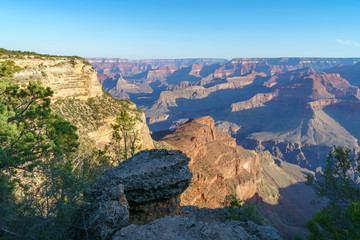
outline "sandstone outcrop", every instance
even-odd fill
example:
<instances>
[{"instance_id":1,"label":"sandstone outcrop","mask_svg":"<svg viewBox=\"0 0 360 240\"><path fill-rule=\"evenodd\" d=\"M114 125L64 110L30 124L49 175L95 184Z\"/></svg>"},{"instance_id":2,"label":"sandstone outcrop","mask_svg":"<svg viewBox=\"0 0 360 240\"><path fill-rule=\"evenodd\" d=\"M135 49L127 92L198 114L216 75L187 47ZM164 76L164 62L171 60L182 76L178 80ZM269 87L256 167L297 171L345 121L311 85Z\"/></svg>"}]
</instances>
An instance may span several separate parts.
<instances>
[{"instance_id":1,"label":"sandstone outcrop","mask_svg":"<svg viewBox=\"0 0 360 240\"><path fill-rule=\"evenodd\" d=\"M97 79L97 73L86 61L80 58L60 57L52 57L40 59L30 57L23 58L11 58L15 63L17 65L24 69L13 76L20 81L38 80L42 82L44 86L49 87L54 91L53 100L68 98L72 98L84 100L102 95L102 88Z\"/></svg>"},{"instance_id":2,"label":"sandstone outcrop","mask_svg":"<svg viewBox=\"0 0 360 240\"><path fill-rule=\"evenodd\" d=\"M233 112L260 107L264 106L264 103L271 101L274 98L278 96L278 91L277 91L273 93L260 93L255 95L255 96L248 100L231 104L231 111Z\"/></svg>"},{"instance_id":3,"label":"sandstone outcrop","mask_svg":"<svg viewBox=\"0 0 360 240\"><path fill-rule=\"evenodd\" d=\"M173 133L164 137L161 142L181 151L188 155L191 159L189 166L194 176L191 183L190 187L181 195L182 205L195 205L201 207L207 207L211 208L222 207L226 196L234 193L239 199L244 200L248 199L254 196L256 192L256 177L259 171L257 153L246 150L241 147L236 145L235 139L230 136L230 134L221 132L214 127L214 120L208 116L189 121L180 127Z\"/></svg>"},{"instance_id":4,"label":"sandstone outcrop","mask_svg":"<svg viewBox=\"0 0 360 240\"><path fill-rule=\"evenodd\" d=\"M296 234L304 237L308 234L305 225L306 220L310 218L314 212L324 205L319 202L313 190L305 184L305 174L315 174L308 170L273 157L268 151L262 152L260 148L258 153L244 149L236 144L235 139L228 134L218 131L214 126L213 119L208 116L188 121L174 132L165 136L161 142L168 146L183 151L192 159L189 166L194 175L190 186L182 195L182 205L186 204L212 208L222 207L226 195L233 194L234 188L238 198L243 200L251 198L259 204L262 214L269 218L282 236L287 239L293 239ZM220 221L224 218L222 210L207 210L212 213L206 219ZM206 210L194 211L203 214ZM196 213L192 212L191 216L185 215L190 218ZM297 192L302 193L300 198Z\"/></svg>"},{"instance_id":5,"label":"sandstone outcrop","mask_svg":"<svg viewBox=\"0 0 360 240\"><path fill-rule=\"evenodd\" d=\"M189 186L192 175L188 166L189 158L183 154L177 151L159 150L147 150L139 152L132 157L123 162L117 167L111 169L102 175L97 181L89 196L103 196L103 188L112 189L120 184L124 184L125 194L130 206L130 221L136 223L145 223L164 215L176 215L181 212L180 207L179 195Z\"/></svg>"},{"instance_id":6,"label":"sandstone outcrop","mask_svg":"<svg viewBox=\"0 0 360 240\"><path fill-rule=\"evenodd\" d=\"M150 136L144 113L138 110L135 104L129 101L123 101L117 100L107 95L103 92L102 87L97 78L97 74L94 68L90 64L80 57L66 57L41 55L33 53L26 54L24 53L20 56L14 55L3 55L0 59L11 60L23 69L14 75L15 79L21 82L36 81L41 81L44 86L49 87L54 91L52 99L52 108L53 112L69 121L78 128L78 135L82 138L89 138L94 142L97 147L102 148L111 141L111 137L112 131L111 124L115 122L116 115L123 109L129 111L138 118L134 127L138 132L139 139L143 149L153 149L153 142Z\"/></svg>"}]
</instances>

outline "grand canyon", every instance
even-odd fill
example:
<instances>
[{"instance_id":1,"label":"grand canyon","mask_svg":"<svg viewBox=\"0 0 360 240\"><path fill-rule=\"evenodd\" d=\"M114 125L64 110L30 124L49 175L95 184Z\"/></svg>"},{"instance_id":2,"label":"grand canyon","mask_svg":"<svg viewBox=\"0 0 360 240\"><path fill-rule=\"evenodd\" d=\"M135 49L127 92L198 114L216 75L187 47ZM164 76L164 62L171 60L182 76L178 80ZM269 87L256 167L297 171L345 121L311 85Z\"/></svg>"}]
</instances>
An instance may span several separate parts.
<instances>
[{"instance_id":1,"label":"grand canyon","mask_svg":"<svg viewBox=\"0 0 360 240\"><path fill-rule=\"evenodd\" d=\"M355 152L359 150L358 140L360 136L356 126L358 122L360 71L360 58L259 58L247 59L239 58L228 61L224 59L186 59L144 60L132 61L125 59L87 59L98 72L98 78L104 89L117 98L129 99L145 112L147 123L155 138L159 139L168 131L172 131L190 119L209 115L214 118L216 127L232 135L238 144L248 149L259 151L267 150L274 156L286 161L319 172L325 164L326 155L334 145L346 146Z\"/></svg>"},{"instance_id":2,"label":"grand canyon","mask_svg":"<svg viewBox=\"0 0 360 240\"><path fill-rule=\"evenodd\" d=\"M132 100L145 114L147 123L154 139L172 149L177 149L187 154L191 159L189 166L194 175L190 186L181 196L181 203L211 208L221 207L226 196L234 192L239 199L251 199L259 204L261 212L268 217L284 238L291 239L296 235L305 237L307 233L304 225L314 212L324 206L326 200L317 198L312 189L305 185L305 174L312 174L317 176L323 173L326 157L334 146L346 146L354 154L359 151L357 124L359 119L360 94L359 90L360 68L360 58L239 58L228 61L224 59L162 59L132 61L125 59L87 59L98 72L98 79L105 91L111 93L115 98Z\"/></svg>"},{"instance_id":3,"label":"grand canyon","mask_svg":"<svg viewBox=\"0 0 360 240\"><path fill-rule=\"evenodd\" d=\"M73 224L85 223L94 239L126 239L137 234L141 236L156 232L154 240L166 232L151 229L162 229L185 224L202 228L210 219L215 228L221 226L229 230L220 231L215 234L230 234L230 239L249 236L253 239L292 239L298 237L305 238L309 233L305 226L314 213L327 205L329 199L317 197L315 190L306 184L306 176L322 176L325 167L327 155L334 145L349 148L352 155L359 151L360 133L357 129L360 103L360 58L321 58L235 59L231 60L202 58L198 59L165 59L141 60L65 57L16 52L1 49L0 63L17 66L18 71L13 74L13 81L26 84L34 78L55 91L51 98L53 112L76 127L81 142L75 158L85 155L85 159L93 158L102 170L100 156L107 151L114 155L113 149L105 150L114 140L114 126L119 123L117 119L124 111L135 117L131 125L141 146L137 154L122 163L112 163L112 168L97 177L90 192L85 194L89 200L76 211L82 212L82 220L76 217ZM233 196L240 201L249 201L254 204L273 227L266 229L260 225L241 225L242 232L235 236L231 234L235 228L225 220L228 196ZM185 231L170 234L193 234L194 238L207 239L206 234ZM25 174L18 181L23 182L31 181L31 176ZM82 238L84 232L76 230L76 238ZM102 221L113 211L111 219ZM121 221L109 225L107 221ZM163 216L173 217L165 221ZM93 156L97 151L99 159Z\"/></svg>"},{"instance_id":4,"label":"grand canyon","mask_svg":"<svg viewBox=\"0 0 360 240\"><path fill-rule=\"evenodd\" d=\"M0 240L228 240L360 240L360 30L360 1L310 1L173 0L91 1L16 1L1 1L0 76Z\"/></svg>"}]
</instances>

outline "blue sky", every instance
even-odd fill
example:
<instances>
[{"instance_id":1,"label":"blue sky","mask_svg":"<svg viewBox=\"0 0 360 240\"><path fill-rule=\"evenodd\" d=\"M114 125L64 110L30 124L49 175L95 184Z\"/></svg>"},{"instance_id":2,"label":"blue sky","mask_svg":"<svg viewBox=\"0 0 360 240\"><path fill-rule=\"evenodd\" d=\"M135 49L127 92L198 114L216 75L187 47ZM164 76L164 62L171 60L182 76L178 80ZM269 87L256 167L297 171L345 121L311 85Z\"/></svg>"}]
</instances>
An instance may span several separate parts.
<instances>
[{"instance_id":1,"label":"blue sky","mask_svg":"<svg viewBox=\"0 0 360 240\"><path fill-rule=\"evenodd\" d=\"M0 11L0 47L13 50L25 50L58 55L78 55L84 57L118 57L134 59L155 58L175 58L216 57L229 59L240 57L360 57L360 0L301 0L273 1L251 0L224 0L220 1L204 0L152 0L114 0L90 1L74 0L48 1L16 0L0 0Z\"/></svg>"}]
</instances>

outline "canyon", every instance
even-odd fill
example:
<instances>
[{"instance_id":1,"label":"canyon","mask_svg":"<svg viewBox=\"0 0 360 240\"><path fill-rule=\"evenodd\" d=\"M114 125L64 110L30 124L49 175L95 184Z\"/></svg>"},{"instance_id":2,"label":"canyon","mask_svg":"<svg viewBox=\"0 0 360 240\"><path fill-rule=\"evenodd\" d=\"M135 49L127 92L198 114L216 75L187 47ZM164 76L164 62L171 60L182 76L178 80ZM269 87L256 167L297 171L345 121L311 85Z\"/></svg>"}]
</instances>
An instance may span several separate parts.
<instances>
[{"instance_id":1,"label":"canyon","mask_svg":"<svg viewBox=\"0 0 360 240\"><path fill-rule=\"evenodd\" d=\"M273 156L316 172L320 172L325 163L326 156L334 144L351 148L354 154L359 149L358 141L360 134L356 125L359 120L359 76L360 58L237 58L226 62L215 59L211 62L200 59L196 61L177 59L164 61L156 60L133 61L135 74L131 69L111 68L106 59L98 59L96 63L90 62L99 72L106 71L99 75L105 89L115 97L129 99L145 112L148 125L154 136L159 132L168 130L172 131L190 119L210 115L215 121L215 126L236 126L221 128L232 134L238 145L258 152L268 150ZM139 69L136 64L145 62L149 64L146 69Z\"/></svg>"},{"instance_id":2,"label":"canyon","mask_svg":"<svg viewBox=\"0 0 360 240\"><path fill-rule=\"evenodd\" d=\"M132 189L138 190L133 183L118 188L123 206L115 204L123 217L130 210L130 222L143 224L144 212L159 207L172 208L175 216L183 212L186 217L167 218L174 225L192 221L196 212L216 213L216 208L223 208L227 196L233 195L240 200L249 200L257 204L262 214L271 221L284 239L293 239L295 235L306 237L305 222L319 209L324 206L326 200L318 199L312 189L305 184L305 174L315 175L323 169L326 155L333 145L342 145L351 148L355 153L359 148L358 141L360 133L355 127L359 119L360 96L357 79L360 59L322 59L300 58L264 59L235 59L228 61L221 59L169 59L161 60L89 59L90 64L80 57L65 57L29 54L24 56L1 55L0 60L11 60L23 69L14 75L15 80L21 82L36 80L53 89L52 106L53 111L76 126L81 139L90 139L92 145L100 149L111 141L112 127L117 114L124 109L137 118L135 127L143 149L154 149L154 137L156 147L180 150L189 157L189 168L193 177L188 179L180 191L155 203L146 201L144 206L137 203L139 197L132 198ZM130 167L132 172L138 169L143 176L136 178L136 183L145 183L143 179L148 178L151 185L155 187L157 197L174 186L158 187L153 178L145 172L153 167L169 171L170 167L153 166L150 160L143 166L141 157ZM103 218L108 217L97 208L103 206L110 212L113 198L99 203L93 202L89 209ZM99 193L105 184L117 180L122 184L130 179L121 179L115 175L100 184ZM119 236L141 231L129 226L122 231ZM158 153L159 160L168 153L164 150ZM151 225L159 224L163 226L164 220L155 221ZM158 212L151 220L161 217L163 212ZM145 151L138 155L151 159ZM116 231L128 223L123 223L116 227ZM165 178L170 179L177 170ZM171 182L164 179L164 186ZM122 219L127 222L128 215ZM198 224L205 224L206 219ZM144 190L140 190L142 198Z\"/></svg>"}]
</instances>

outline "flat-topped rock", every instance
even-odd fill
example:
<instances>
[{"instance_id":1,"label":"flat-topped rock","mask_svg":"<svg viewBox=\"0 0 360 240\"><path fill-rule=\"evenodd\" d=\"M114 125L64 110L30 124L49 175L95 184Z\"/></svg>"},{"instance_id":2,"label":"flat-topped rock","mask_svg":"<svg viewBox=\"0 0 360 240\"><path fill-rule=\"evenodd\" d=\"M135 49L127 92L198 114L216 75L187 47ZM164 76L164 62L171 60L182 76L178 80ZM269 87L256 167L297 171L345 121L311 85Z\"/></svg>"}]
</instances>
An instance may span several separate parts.
<instances>
[{"instance_id":1,"label":"flat-topped rock","mask_svg":"<svg viewBox=\"0 0 360 240\"><path fill-rule=\"evenodd\" d=\"M113 189L111 186L115 186L122 183L124 186L126 197L129 202L131 208L131 203L145 203L160 200L170 199L179 195L189 186L192 176L188 166L190 159L184 154L179 151L159 149L152 150L145 150L138 153L121 163L116 167L111 169L102 175L96 182L92 191L89 195L90 198L95 198L100 197L103 188Z\"/></svg>"}]
</instances>

